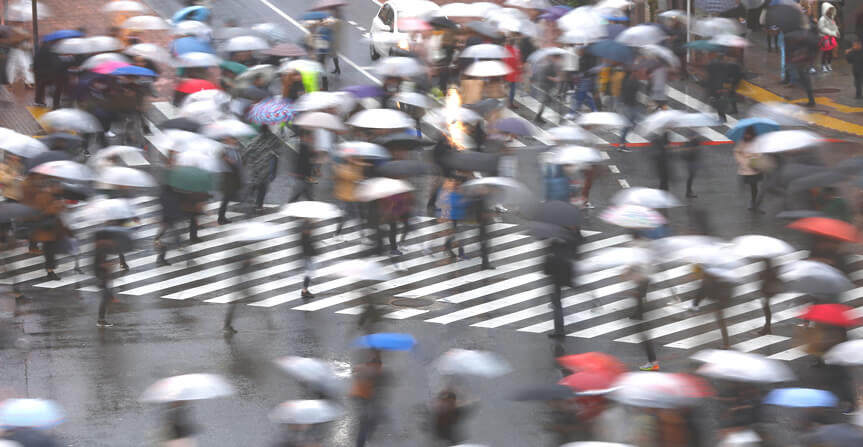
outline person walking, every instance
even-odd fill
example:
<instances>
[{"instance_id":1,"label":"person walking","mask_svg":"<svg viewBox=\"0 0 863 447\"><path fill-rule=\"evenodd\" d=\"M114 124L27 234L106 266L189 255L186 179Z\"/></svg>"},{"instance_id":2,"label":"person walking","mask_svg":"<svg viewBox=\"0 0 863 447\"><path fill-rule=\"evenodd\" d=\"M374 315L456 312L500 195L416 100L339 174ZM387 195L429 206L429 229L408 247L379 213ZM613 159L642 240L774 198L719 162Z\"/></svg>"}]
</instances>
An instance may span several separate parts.
<instances>
[{"instance_id":1,"label":"person walking","mask_svg":"<svg viewBox=\"0 0 863 447\"><path fill-rule=\"evenodd\" d=\"M505 47L508 56L503 60L512 71L505 76L505 80L509 85L509 98L508 107L515 110L516 106L514 100L518 86L521 81L523 68L521 53L517 45L517 39L514 35L507 37Z\"/></svg>"},{"instance_id":2,"label":"person walking","mask_svg":"<svg viewBox=\"0 0 863 447\"><path fill-rule=\"evenodd\" d=\"M832 62L833 52L837 47L840 34L838 26L835 20L836 10L835 6L829 2L825 1L821 5L822 14L818 21L818 30L820 37L819 43L822 57L821 62L822 72L832 71Z\"/></svg>"},{"instance_id":3,"label":"person walking","mask_svg":"<svg viewBox=\"0 0 863 447\"><path fill-rule=\"evenodd\" d=\"M644 320L645 303L649 289L652 266L650 262L633 262L626 268L621 277L625 280L635 283L635 293L636 307L630 318L639 321L639 334L642 338L642 345L644 348L647 359L647 363L641 366L639 370L646 371L654 371L659 370L659 366L654 347L650 339L647 326ZM633 231L632 234L633 239L627 244L629 247L646 249L650 248L650 242L641 231Z\"/></svg>"},{"instance_id":4,"label":"person walking","mask_svg":"<svg viewBox=\"0 0 863 447\"><path fill-rule=\"evenodd\" d=\"M295 179L294 183L296 190L288 203L297 201L301 196L305 196L309 200L313 200L312 190L315 182L313 178L315 153L313 148L314 140L314 134L311 130L305 129L299 129L298 131L300 138L292 174Z\"/></svg>"},{"instance_id":5,"label":"person walking","mask_svg":"<svg viewBox=\"0 0 863 447\"><path fill-rule=\"evenodd\" d=\"M234 142L239 143L235 141L224 141L225 145L222 155L222 160L228 169L226 172L222 173L221 190L222 195L220 205L218 212L218 224L222 225L232 223L226 216L227 209L229 202L237 199L242 188L242 177L241 173L242 167L240 154L235 145L229 143ZM232 138L224 140L234 140Z\"/></svg>"},{"instance_id":6,"label":"person walking","mask_svg":"<svg viewBox=\"0 0 863 447\"><path fill-rule=\"evenodd\" d=\"M302 256L304 267L304 273L303 284L301 292L301 296L302 300L307 302L314 299L314 295L308 290L311 282L311 277L314 273L315 268L314 261L314 257L318 254L314 244L312 231L313 229L313 221L310 219L304 219L302 225L300 235L300 243L302 251Z\"/></svg>"},{"instance_id":7,"label":"person walking","mask_svg":"<svg viewBox=\"0 0 863 447\"><path fill-rule=\"evenodd\" d=\"M702 139L698 133L689 129L685 129L683 133L686 138L679 150L680 159L684 162L687 171L686 188L685 196L688 198L697 198L698 196L693 189L693 185L695 177L700 166Z\"/></svg>"},{"instance_id":8,"label":"person walking","mask_svg":"<svg viewBox=\"0 0 863 447\"><path fill-rule=\"evenodd\" d=\"M355 447L364 447L373 434L383 416L384 393L388 375L384 369L380 351L372 350L367 361L355 367L353 371L353 381L349 395L356 402L358 413L358 424L357 435Z\"/></svg>"},{"instance_id":9,"label":"person walking","mask_svg":"<svg viewBox=\"0 0 863 447\"><path fill-rule=\"evenodd\" d=\"M254 262L253 252L251 250L244 248L242 252L242 261L237 278L237 286L245 283L248 276L251 273ZM235 315L236 309L241 300L237 299L230 302L223 324L223 330L227 336L237 333L237 330L233 327L232 323ZM242 288L240 293L248 295L249 288L246 287Z\"/></svg>"},{"instance_id":10,"label":"person walking","mask_svg":"<svg viewBox=\"0 0 863 447\"><path fill-rule=\"evenodd\" d=\"M853 44L852 48L846 49L846 59L852 69L854 87L855 89L855 99L863 99L863 36L861 36Z\"/></svg>"},{"instance_id":11,"label":"person walking","mask_svg":"<svg viewBox=\"0 0 863 447\"><path fill-rule=\"evenodd\" d=\"M549 276L552 282L551 306L553 311L554 328L553 332L549 333L547 337L554 338L562 338L566 336L564 329L564 320L562 302L562 288L565 286L574 287L573 281L574 277L571 254L569 245L562 241L555 240L550 244L544 265L544 273Z\"/></svg>"},{"instance_id":12,"label":"person walking","mask_svg":"<svg viewBox=\"0 0 863 447\"><path fill-rule=\"evenodd\" d=\"M777 267L772 260L768 258L763 258L764 268L759 274L760 284L760 290L762 297L762 306L765 318L765 323L763 327L758 333L758 335L767 335L772 333L772 314L770 306L770 299L781 291L782 284L780 281Z\"/></svg>"},{"instance_id":13,"label":"person walking","mask_svg":"<svg viewBox=\"0 0 863 447\"><path fill-rule=\"evenodd\" d=\"M113 262L109 261L108 254L114 251L115 246L111 235L101 231L97 231L94 238L94 258L93 262L94 270L94 274L100 293L101 298L98 313L97 327L106 328L114 326L106 320L108 305L115 296L111 287L111 275L113 268Z\"/></svg>"},{"instance_id":14,"label":"person walking","mask_svg":"<svg viewBox=\"0 0 863 447\"><path fill-rule=\"evenodd\" d=\"M481 270L493 270L494 268L491 264L489 258L489 235L488 227L492 219L491 212L488 207L487 194L482 193L473 198L472 202L473 210L477 220L480 249L481 265Z\"/></svg>"},{"instance_id":15,"label":"person walking","mask_svg":"<svg viewBox=\"0 0 863 447\"><path fill-rule=\"evenodd\" d=\"M342 27L343 27L342 9L339 5L330 9L331 16L328 20L331 34L330 39L329 57L331 58L334 68L330 73L338 76L341 72L339 62L339 53L342 45L343 33ZM323 68L326 68L325 63Z\"/></svg>"},{"instance_id":16,"label":"person walking","mask_svg":"<svg viewBox=\"0 0 863 447\"><path fill-rule=\"evenodd\" d=\"M595 88L598 61L597 57L590 54L583 48L579 48L576 53L579 56L578 69L575 82L576 86L573 102L573 106L569 114L565 115L565 119L573 119L580 109L582 105L587 105L591 111L597 111L597 106L593 96Z\"/></svg>"},{"instance_id":17,"label":"person walking","mask_svg":"<svg viewBox=\"0 0 863 447\"><path fill-rule=\"evenodd\" d=\"M763 177L761 173L753 167L753 161L759 158L759 154L753 152L752 142L756 136L754 127L748 127L744 132L742 140L738 142L734 149L734 157L737 164L737 172L741 179L743 185L748 185L750 192L750 199L749 210L753 212L761 212L757 202L758 194L758 186Z\"/></svg>"},{"instance_id":18,"label":"person walking","mask_svg":"<svg viewBox=\"0 0 863 447\"><path fill-rule=\"evenodd\" d=\"M551 55L546 61L538 70L536 75L537 81L537 87L540 91L540 107L533 121L540 124L545 122L542 115L547 104L551 102L552 97L552 93L558 83L561 82L561 66L560 68L561 59L560 55Z\"/></svg>"},{"instance_id":19,"label":"person walking","mask_svg":"<svg viewBox=\"0 0 863 447\"><path fill-rule=\"evenodd\" d=\"M445 180L439 192L437 202L438 214L438 218L443 221L447 221L451 222L451 229L445 239L443 251L447 253L451 260L456 259L464 259L464 250L458 241L458 223L465 218L466 210L466 201L460 190L460 186L464 179L460 173L456 172L453 177ZM457 247L458 255L453 250L453 246Z\"/></svg>"},{"instance_id":20,"label":"person walking","mask_svg":"<svg viewBox=\"0 0 863 447\"><path fill-rule=\"evenodd\" d=\"M464 434L464 423L476 407L476 403L459 398L456 392L452 388L448 388L441 391L438 395L432 411L433 425L433 433L436 440L447 446L460 445L468 439Z\"/></svg>"},{"instance_id":21,"label":"person walking","mask_svg":"<svg viewBox=\"0 0 863 447\"><path fill-rule=\"evenodd\" d=\"M635 70L626 70L623 78L621 82L620 93L620 99L621 113L627 120L627 126L622 129L618 150L622 152L630 152L627 148L627 137L637 122L640 121L641 112L638 97L641 85L634 71Z\"/></svg>"},{"instance_id":22,"label":"person walking","mask_svg":"<svg viewBox=\"0 0 863 447\"><path fill-rule=\"evenodd\" d=\"M41 242L45 260L46 280L50 281L59 280L59 276L55 273L56 261L60 241L71 234L59 216L65 211L64 202L61 197L62 190L58 182L49 178L36 174L30 174L26 179L22 187L22 203L32 207L40 212L39 218L32 223L32 241Z\"/></svg>"},{"instance_id":23,"label":"person walking","mask_svg":"<svg viewBox=\"0 0 863 447\"><path fill-rule=\"evenodd\" d=\"M702 275L701 283L693 299L690 310L696 312L700 309L700 304L703 299L709 297L716 301L717 306L714 312L717 323L719 327L722 339L722 349L730 349L730 343L726 323L724 319L724 311L730 303L734 293L734 286L727 279L716 276L705 271L704 266L698 265L697 270Z\"/></svg>"},{"instance_id":24,"label":"person walking","mask_svg":"<svg viewBox=\"0 0 863 447\"><path fill-rule=\"evenodd\" d=\"M370 164L357 157L348 157L339 163L337 163L333 166L334 176L334 195L341 205L342 213L339 217L336 229L333 236L338 241L340 240L342 231L345 221L352 218L358 218L362 219L361 205L357 200L355 194L356 185L365 178L364 171Z\"/></svg>"},{"instance_id":25,"label":"person walking","mask_svg":"<svg viewBox=\"0 0 863 447\"><path fill-rule=\"evenodd\" d=\"M654 164L659 182L658 188L664 190L669 190L669 186L671 174L670 172L669 153L668 145L669 139L667 132L663 131L651 135L651 150Z\"/></svg>"},{"instance_id":26,"label":"person walking","mask_svg":"<svg viewBox=\"0 0 863 447\"><path fill-rule=\"evenodd\" d=\"M284 152L285 144L279 137L274 134L268 126L264 124L259 135L255 137L242 154L242 161L248 176L248 183L250 187L249 194L254 202L255 211L263 211L263 204L271 182L276 178L279 155Z\"/></svg>"}]
</instances>

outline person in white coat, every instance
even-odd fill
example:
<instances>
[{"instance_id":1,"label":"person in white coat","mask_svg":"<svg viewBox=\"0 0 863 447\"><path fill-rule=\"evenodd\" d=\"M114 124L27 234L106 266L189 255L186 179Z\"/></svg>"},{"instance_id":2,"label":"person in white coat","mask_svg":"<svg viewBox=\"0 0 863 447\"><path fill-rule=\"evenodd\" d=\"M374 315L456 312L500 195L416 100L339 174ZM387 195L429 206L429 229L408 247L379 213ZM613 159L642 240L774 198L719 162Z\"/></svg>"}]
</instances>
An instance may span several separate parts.
<instances>
[{"instance_id":1,"label":"person in white coat","mask_svg":"<svg viewBox=\"0 0 863 447\"><path fill-rule=\"evenodd\" d=\"M820 43L820 47L822 51L822 72L832 71L832 60L833 52L837 45L840 34L838 26L835 20L836 10L835 6L828 2L822 2L822 14L818 22L818 30L821 37Z\"/></svg>"}]
</instances>

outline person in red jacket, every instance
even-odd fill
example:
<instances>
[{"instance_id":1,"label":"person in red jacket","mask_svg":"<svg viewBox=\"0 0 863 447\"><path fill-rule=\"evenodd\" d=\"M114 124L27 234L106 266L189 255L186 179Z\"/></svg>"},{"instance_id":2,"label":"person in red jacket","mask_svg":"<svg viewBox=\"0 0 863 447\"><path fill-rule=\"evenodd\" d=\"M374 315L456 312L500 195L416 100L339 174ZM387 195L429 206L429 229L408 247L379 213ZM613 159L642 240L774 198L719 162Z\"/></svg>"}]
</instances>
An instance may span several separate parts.
<instances>
[{"instance_id":1,"label":"person in red jacket","mask_svg":"<svg viewBox=\"0 0 863 447\"><path fill-rule=\"evenodd\" d=\"M517 37L514 35L508 38L505 45L508 55L503 61L513 70L510 74L506 75L505 80L510 84L509 101L509 108L515 108L514 98L518 84L521 80L522 72L522 61L521 52L517 45Z\"/></svg>"}]
</instances>

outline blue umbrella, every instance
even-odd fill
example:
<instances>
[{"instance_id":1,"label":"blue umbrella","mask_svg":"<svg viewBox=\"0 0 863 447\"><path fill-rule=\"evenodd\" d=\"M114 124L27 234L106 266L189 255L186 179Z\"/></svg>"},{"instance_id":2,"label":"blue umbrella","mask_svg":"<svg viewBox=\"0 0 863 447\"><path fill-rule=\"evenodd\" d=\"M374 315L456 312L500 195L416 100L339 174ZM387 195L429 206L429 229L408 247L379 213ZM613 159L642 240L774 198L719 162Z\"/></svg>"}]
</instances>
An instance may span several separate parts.
<instances>
[{"instance_id":1,"label":"blue umbrella","mask_svg":"<svg viewBox=\"0 0 863 447\"><path fill-rule=\"evenodd\" d=\"M784 388L771 391L766 397L764 401L765 404L789 407L797 407L801 408L808 407L832 407L838 404L838 398L832 393L828 391L818 389L802 388Z\"/></svg>"},{"instance_id":2,"label":"blue umbrella","mask_svg":"<svg viewBox=\"0 0 863 447\"><path fill-rule=\"evenodd\" d=\"M60 424L63 420L64 416L63 412L59 405L52 401L40 399L6 399L0 406L0 425L4 428L26 427L29 428L50 428Z\"/></svg>"},{"instance_id":3,"label":"blue umbrella","mask_svg":"<svg viewBox=\"0 0 863 447\"><path fill-rule=\"evenodd\" d=\"M780 128L779 123L767 118L748 118L739 121L736 125L727 132L726 136L736 142L741 140L747 128L754 127L755 134L758 136L770 132L779 130Z\"/></svg>"},{"instance_id":4,"label":"blue umbrella","mask_svg":"<svg viewBox=\"0 0 863 447\"><path fill-rule=\"evenodd\" d=\"M630 63L634 60L635 52L629 47L616 41L608 40L603 40L592 44L587 47L587 52L595 56L626 64Z\"/></svg>"},{"instance_id":5,"label":"blue umbrella","mask_svg":"<svg viewBox=\"0 0 863 447\"><path fill-rule=\"evenodd\" d=\"M407 351L412 349L415 345L416 341L412 335L400 333L377 333L359 337L353 343L353 347L382 350L399 351Z\"/></svg>"},{"instance_id":6,"label":"blue umbrella","mask_svg":"<svg viewBox=\"0 0 863 447\"><path fill-rule=\"evenodd\" d=\"M110 73L111 75L118 76L138 76L155 77L158 75L153 71L147 68L136 66L130 65L128 66L120 67Z\"/></svg>"},{"instance_id":7,"label":"blue umbrella","mask_svg":"<svg viewBox=\"0 0 863 447\"><path fill-rule=\"evenodd\" d=\"M69 38L76 38L85 36L79 31L75 30L59 30L43 36L42 41L45 42L52 42L58 40Z\"/></svg>"},{"instance_id":8,"label":"blue umbrella","mask_svg":"<svg viewBox=\"0 0 863 447\"><path fill-rule=\"evenodd\" d=\"M200 52L212 54L216 53L209 44L191 36L186 36L174 40L171 47L171 51L173 54L178 56L184 54L192 52Z\"/></svg>"},{"instance_id":9,"label":"blue umbrella","mask_svg":"<svg viewBox=\"0 0 863 447\"><path fill-rule=\"evenodd\" d=\"M171 21L175 24L185 20L190 20L204 22L208 21L210 16L210 12L208 8L204 6L197 5L183 8L178 11L172 16Z\"/></svg>"},{"instance_id":10,"label":"blue umbrella","mask_svg":"<svg viewBox=\"0 0 863 447\"><path fill-rule=\"evenodd\" d=\"M305 21L322 20L330 16L330 14L325 12L317 11L308 12L303 15L300 19Z\"/></svg>"}]
</instances>

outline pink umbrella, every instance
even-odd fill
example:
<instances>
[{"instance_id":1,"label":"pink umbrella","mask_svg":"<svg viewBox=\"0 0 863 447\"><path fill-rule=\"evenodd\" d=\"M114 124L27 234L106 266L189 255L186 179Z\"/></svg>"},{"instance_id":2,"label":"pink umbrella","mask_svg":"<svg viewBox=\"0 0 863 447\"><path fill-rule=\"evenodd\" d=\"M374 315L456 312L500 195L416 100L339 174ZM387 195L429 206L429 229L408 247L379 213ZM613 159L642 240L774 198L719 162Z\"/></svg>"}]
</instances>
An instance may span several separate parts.
<instances>
[{"instance_id":1,"label":"pink umbrella","mask_svg":"<svg viewBox=\"0 0 863 447\"><path fill-rule=\"evenodd\" d=\"M428 31L432 29L429 23L424 20L417 18L403 18L398 21L398 30L402 32L419 32Z\"/></svg>"},{"instance_id":2,"label":"pink umbrella","mask_svg":"<svg viewBox=\"0 0 863 447\"><path fill-rule=\"evenodd\" d=\"M125 62L115 61L108 61L93 68L91 71L102 74L109 74L115 70L119 68L125 67L131 65Z\"/></svg>"}]
</instances>

